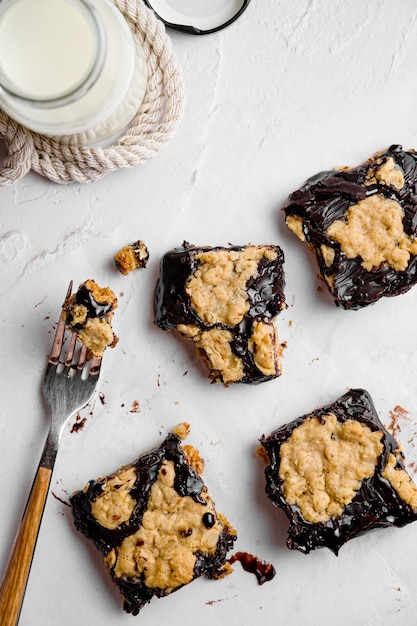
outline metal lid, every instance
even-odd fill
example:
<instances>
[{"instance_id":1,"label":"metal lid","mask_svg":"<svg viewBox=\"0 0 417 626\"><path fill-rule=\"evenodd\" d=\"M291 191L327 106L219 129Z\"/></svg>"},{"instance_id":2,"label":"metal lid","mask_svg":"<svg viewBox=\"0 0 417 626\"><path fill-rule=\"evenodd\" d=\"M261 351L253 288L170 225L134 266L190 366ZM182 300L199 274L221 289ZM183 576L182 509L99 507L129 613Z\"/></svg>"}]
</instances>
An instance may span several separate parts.
<instances>
[{"instance_id":1,"label":"metal lid","mask_svg":"<svg viewBox=\"0 0 417 626\"><path fill-rule=\"evenodd\" d=\"M187 34L200 35L209 34L225 28L235 21L245 10L248 7L250 0L144 0L144 2L164 23L167 27Z\"/></svg>"}]
</instances>

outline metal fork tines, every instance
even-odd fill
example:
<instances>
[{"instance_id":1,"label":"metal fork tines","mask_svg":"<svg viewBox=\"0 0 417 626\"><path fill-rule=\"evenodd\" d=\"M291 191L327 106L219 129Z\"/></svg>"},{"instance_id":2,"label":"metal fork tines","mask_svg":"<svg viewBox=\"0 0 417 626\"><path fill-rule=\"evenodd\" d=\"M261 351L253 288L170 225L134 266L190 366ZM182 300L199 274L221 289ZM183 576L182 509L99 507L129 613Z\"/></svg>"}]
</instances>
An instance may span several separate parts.
<instances>
[{"instance_id":1,"label":"metal fork tines","mask_svg":"<svg viewBox=\"0 0 417 626\"><path fill-rule=\"evenodd\" d=\"M52 351L48 362L43 385L44 394L51 411L51 421L50 428L41 459L41 465L52 469L64 427L68 420L88 403L93 395L99 375L101 366L101 358L95 357L87 361L87 349L84 345L77 353L76 347L77 339L75 332L69 333L70 339L68 349L65 357L65 322L62 318L58 324Z\"/></svg>"},{"instance_id":2,"label":"metal fork tines","mask_svg":"<svg viewBox=\"0 0 417 626\"><path fill-rule=\"evenodd\" d=\"M58 449L65 425L73 415L82 409L92 398L99 376L101 364L101 358L94 357L89 359L85 346L79 348L76 334L66 330L64 314L61 312L46 370L42 389L51 411L51 423L45 444L27 503L12 550L0 589L0 626L15 626L18 622L45 504ZM65 300L71 295L72 285L71 280ZM64 349L69 335L68 350Z\"/></svg>"}]
</instances>

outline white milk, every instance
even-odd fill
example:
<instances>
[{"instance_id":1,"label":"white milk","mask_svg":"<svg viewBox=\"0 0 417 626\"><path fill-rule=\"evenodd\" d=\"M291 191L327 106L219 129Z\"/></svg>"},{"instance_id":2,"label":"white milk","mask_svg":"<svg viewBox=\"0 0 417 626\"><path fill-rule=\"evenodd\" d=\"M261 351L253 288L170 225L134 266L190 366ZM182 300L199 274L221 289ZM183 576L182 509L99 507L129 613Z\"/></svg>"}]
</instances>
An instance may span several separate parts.
<instances>
[{"instance_id":1,"label":"white milk","mask_svg":"<svg viewBox=\"0 0 417 626\"><path fill-rule=\"evenodd\" d=\"M14 2L0 2L0 106L12 117L32 130L49 135L54 135L81 143L92 143L113 136L128 124L139 108L146 90L147 68L143 50L137 45L123 16L110 0L14 0Z\"/></svg>"},{"instance_id":2,"label":"white milk","mask_svg":"<svg viewBox=\"0 0 417 626\"><path fill-rule=\"evenodd\" d=\"M17 0L4 14L0 21L0 71L10 87L16 94L40 100L55 98L72 91L84 81L94 66L98 49L97 33L91 15L82 4L76 5L69 0Z\"/></svg>"}]
</instances>

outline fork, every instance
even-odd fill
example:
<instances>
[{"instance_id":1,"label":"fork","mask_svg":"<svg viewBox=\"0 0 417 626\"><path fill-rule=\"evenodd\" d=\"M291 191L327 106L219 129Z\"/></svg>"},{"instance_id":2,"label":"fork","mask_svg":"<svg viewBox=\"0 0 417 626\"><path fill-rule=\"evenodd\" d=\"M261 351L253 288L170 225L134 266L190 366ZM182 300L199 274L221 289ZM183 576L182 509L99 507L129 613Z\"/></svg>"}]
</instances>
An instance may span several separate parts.
<instances>
[{"instance_id":1,"label":"fork","mask_svg":"<svg viewBox=\"0 0 417 626\"><path fill-rule=\"evenodd\" d=\"M66 340L65 318L62 311L58 323L43 382L43 392L49 406L51 415L50 427L21 522L13 545L0 590L0 626L14 626L18 623L47 496L58 450L64 428L70 418L87 404L93 396L100 372L101 358L95 357L88 359L86 346L82 346L81 351L76 350L76 332L70 332L70 339L66 356L63 347ZM72 293L72 280L66 295L66 300Z\"/></svg>"}]
</instances>

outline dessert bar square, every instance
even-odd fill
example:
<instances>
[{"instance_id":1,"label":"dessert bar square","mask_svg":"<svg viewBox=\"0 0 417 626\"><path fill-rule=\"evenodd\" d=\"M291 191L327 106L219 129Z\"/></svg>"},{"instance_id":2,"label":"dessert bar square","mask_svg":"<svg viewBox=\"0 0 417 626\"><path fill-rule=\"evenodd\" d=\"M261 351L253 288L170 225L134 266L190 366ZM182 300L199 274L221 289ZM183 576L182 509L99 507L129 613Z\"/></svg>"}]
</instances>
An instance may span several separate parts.
<instances>
[{"instance_id":1,"label":"dessert bar square","mask_svg":"<svg viewBox=\"0 0 417 626\"><path fill-rule=\"evenodd\" d=\"M288 533L287 546L305 553L319 547L327 547L336 554L347 541L370 529L405 525L417 519L417 489L405 469L403 455L398 444L379 419L370 396L364 389L352 389L332 404L322 407L287 424L260 439L261 447L258 452L265 462L266 493L274 505L283 509L290 522Z\"/></svg>"},{"instance_id":2,"label":"dessert bar square","mask_svg":"<svg viewBox=\"0 0 417 626\"><path fill-rule=\"evenodd\" d=\"M374 303L382 297L399 295L410 289L417 281L417 155L414 150L404 151L400 145L393 145L387 151L378 153L359 166L322 172L309 179L301 188L290 195L284 210L288 227L311 248L317 259L320 274L326 283L337 305L347 309L357 309Z\"/></svg>"},{"instance_id":3,"label":"dessert bar square","mask_svg":"<svg viewBox=\"0 0 417 626\"><path fill-rule=\"evenodd\" d=\"M201 476L204 464L197 450L191 446L181 446L181 439L188 435L189 424L182 424L168 435L160 446L145 453L132 463L103 478L89 481L85 487L73 495L70 500L76 528L95 544L102 553L105 566L124 599L123 610L135 615L154 597L163 597L188 584L198 577L219 578L231 572L231 565L225 560L236 539L236 532L222 514L218 513Z\"/></svg>"},{"instance_id":4,"label":"dessert bar square","mask_svg":"<svg viewBox=\"0 0 417 626\"><path fill-rule=\"evenodd\" d=\"M164 330L175 330L195 343L197 353L208 367L212 381L228 385L232 383L258 383L278 377L281 373L281 363L282 349L274 323L277 316L286 306L284 296L284 254L278 246L268 245L261 246L197 247L184 242L183 246L166 253L162 260L154 298L155 323Z\"/></svg>"}]
</instances>

